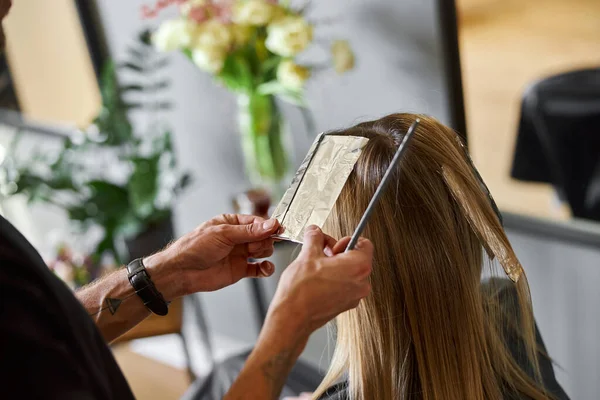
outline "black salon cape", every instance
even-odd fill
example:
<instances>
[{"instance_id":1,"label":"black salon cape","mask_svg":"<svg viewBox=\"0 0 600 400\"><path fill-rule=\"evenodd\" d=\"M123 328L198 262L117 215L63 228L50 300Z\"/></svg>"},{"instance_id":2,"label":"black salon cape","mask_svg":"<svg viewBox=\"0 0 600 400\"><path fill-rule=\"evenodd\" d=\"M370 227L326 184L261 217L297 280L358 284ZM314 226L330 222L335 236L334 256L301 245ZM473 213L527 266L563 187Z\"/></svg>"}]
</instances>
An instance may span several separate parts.
<instances>
[{"instance_id":1,"label":"black salon cape","mask_svg":"<svg viewBox=\"0 0 600 400\"><path fill-rule=\"evenodd\" d=\"M114 399L125 400L134 398L132 393L109 348L92 320L67 286L51 272L35 249L13 226L0 216L0 399Z\"/></svg>"}]
</instances>

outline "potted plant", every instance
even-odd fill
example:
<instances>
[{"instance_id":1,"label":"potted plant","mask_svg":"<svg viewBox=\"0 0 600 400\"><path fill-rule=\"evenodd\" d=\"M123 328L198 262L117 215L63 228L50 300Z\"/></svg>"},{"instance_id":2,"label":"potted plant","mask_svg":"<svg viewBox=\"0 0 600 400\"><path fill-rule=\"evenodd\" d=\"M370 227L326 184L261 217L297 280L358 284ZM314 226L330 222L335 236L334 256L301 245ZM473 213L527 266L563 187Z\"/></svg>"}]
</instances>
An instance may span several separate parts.
<instances>
[{"instance_id":1,"label":"potted plant","mask_svg":"<svg viewBox=\"0 0 600 400\"><path fill-rule=\"evenodd\" d=\"M20 158L17 139L13 144L11 155L2 166L11 194L25 194L30 202L42 202L52 204L65 210L69 218L83 234L94 226L103 228L101 236L92 253L97 262L106 251L120 264L159 249L173 239L172 210L175 199L190 182L190 175L178 170L170 131L157 122L148 125L152 127L141 132L134 129L129 118L129 112L135 110L155 116L158 111L168 108L169 104L154 98L169 83L154 79L154 73L165 65L165 60L157 56L149 42L149 32L142 32L137 44L129 49L129 60L116 66L110 61L104 68L100 82L102 105L100 112L89 127L64 139L60 151L50 154L38 151L32 156ZM119 85L115 72L118 67L133 73L136 82ZM125 101L138 93L151 101L137 102ZM126 241L128 249L122 245Z\"/></svg>"}]
</instances>

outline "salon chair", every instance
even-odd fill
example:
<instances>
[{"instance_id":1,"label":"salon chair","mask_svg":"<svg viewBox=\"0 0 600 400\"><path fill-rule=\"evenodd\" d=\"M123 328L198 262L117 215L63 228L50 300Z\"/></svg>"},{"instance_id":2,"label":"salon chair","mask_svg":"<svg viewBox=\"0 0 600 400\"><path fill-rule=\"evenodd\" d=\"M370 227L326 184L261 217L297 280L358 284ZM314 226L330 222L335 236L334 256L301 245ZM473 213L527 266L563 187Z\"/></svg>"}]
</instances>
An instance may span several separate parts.
<instances>
[{"instance_id":1,"label":"salon chair","mask_svg":"<svg viewBox=\"0 0 600 400\"><path fill-rule=\"evenodd\" d=\"M595 220L600 220L600 68L574 71L550 77L536 82L527 89L522 100L520 121L511 174L513 178L524 181L546 183L553 185L561 199L569 204L573 217Z\"/></svg>"}]
</instances>

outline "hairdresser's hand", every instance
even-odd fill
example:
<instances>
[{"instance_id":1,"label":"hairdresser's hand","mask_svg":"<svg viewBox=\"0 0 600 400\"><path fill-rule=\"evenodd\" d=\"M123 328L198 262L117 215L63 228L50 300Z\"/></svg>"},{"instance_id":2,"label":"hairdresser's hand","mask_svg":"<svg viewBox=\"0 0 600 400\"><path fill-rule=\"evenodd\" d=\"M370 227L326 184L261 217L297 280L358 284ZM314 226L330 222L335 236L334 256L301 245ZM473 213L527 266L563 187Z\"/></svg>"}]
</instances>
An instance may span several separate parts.
<instances>
[{"instance_id":1,"label":"hairdresser's hand","mask_svg":"<svg viewBox=\"0 0 600 400\"><path fill-rule=\"evenodd\" d=\"M271 256L273 252L273 241L270 237L281 227L276 219L266 220L260 217L241 215L220 215L201 225L191 232L185 235L160 252L144 259L144 263L158 288L168 301L180 296L201 291L214 291L234 283L245 277L269 277L275 269L270 261L248 262L248 258L260 259Z\"/></svg>"},{"instance_id":2,"label":"hairdresser's hand","mask_svg":"<svg viewBox=\"0 0 600 400\"><path fill-rule=\"evenodd\" d=\"M277 399L291 369L307 343L310 334L340 313L357 306L360 300L369 294L370 288L368 281L372 266L373 248L371 243L364 239L359 240L356 250L341 255L350 238L345 238L337 243L332 239L323 234L319 228L313 227L305 233L303 248L299 256L283 273L263 327L255 347L246 362L241 372L224 399L231 400L244 398Z\"/></svg>"},{"instance_id":3,"label":"hairdresser's hand","mask_svg":"<svg viewBox=\"0 0 600 400\"><path fill-rule=\"evenodd\" d=\"M368 279L372 269L373 246L369 240L360 239L355 250L343 254L343 252L350 238L343 239L334 244L319 228L313 226L306 230L302 251L298 257L283 273L269 311L269 318L288 318L300 320L302 324L301 329L305 329L310 333L322 326L339 314L357 306L360 300L369 294L371 289ZM333 256L325 256L324 249L328 246L332 247Z\"/></svg>"}]
</instances>

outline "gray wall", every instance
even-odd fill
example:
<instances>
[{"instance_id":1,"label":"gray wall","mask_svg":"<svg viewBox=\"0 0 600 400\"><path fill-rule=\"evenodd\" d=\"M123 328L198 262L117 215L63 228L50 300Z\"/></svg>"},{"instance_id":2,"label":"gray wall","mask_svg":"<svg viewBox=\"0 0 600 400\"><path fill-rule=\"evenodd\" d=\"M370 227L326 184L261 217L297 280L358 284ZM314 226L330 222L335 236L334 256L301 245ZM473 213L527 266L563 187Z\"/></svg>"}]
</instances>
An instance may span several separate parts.
<instances>
[{"instance_id":1,"label":"gray wall","mask_svg":"<svg viewBox=\"0 0 600 400\"><path fill-rule=\"evenodd\" d=\"M555 370L557 378L572 399L590 400L600 398L600 346L598 342L600 335L600 313L597 309L600 305L600 248L589 247L552 239L547 239L509 231L509 236L516 252L526 271L531 289L535 317L550 355L556 362Z\"/></svg>"},{"instance_id":2,"label":"gray wall","mask_svg":"<svg viewBox=\"0 0 600 400\"><path fill-rule=\"evenodd\" d=\"M308 97L314 112L319 131L350 125L362 119L373 118L395 111L408 111L428 113L447 123L449 118L442 69L440 39L437 29L437 17L434 12L434 0L407 0L400 2L392 0L330 0L312 2L311 17L322 22L315 32L319 42L336 37L349 39L357 56L357 69L339 78L333 71L321 72L308 85ZM168 95L176 102L176 109L167 117L173 128L182 165L195 173L197 183L181 200L177 208L176 223L179 234L190 230L202 221L216 214L231 211L230 201L232 194L239 193L246 185L236 127L236 109L233 95L215 85L209 76L199 71L180 54L173 54L168 72L173 84ZM212 330L250 342L255 338L256 333L247 283L241 283L223 291L202 295ZM112 56L122 58L126 46L145 23L139 19L141 4L147 4L148 0L100 0L98 4ZM296 162L301 161L314 136L305 132L296 110L289 107L286 111L292 126ZM327 51L312 49L305 56L317 62L326 60ZM336 22L325 22L331 16Z\"/></svg>"}]
</instances>

